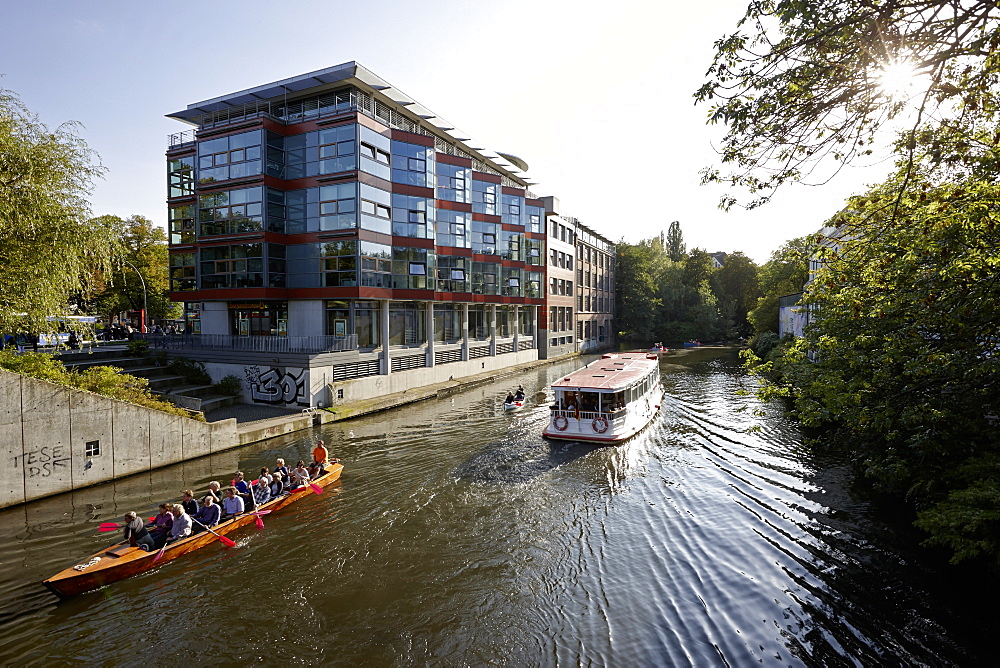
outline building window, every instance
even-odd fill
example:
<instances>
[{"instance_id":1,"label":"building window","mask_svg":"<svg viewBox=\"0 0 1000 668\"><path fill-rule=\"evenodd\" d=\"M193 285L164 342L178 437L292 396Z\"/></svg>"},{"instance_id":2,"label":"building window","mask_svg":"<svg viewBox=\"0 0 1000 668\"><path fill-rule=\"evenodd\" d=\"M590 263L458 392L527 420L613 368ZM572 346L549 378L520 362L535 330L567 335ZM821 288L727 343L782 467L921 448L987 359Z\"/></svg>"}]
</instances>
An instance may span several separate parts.
<instances>
[{"instance_id":1,"label":"building window","mask_svg":"<svg viewBox=\"0 0 1000 668\"><path fill-rule=\"evenodd\" d=\"M323 287L352 287L358 285L357 268L358 268L357 241L353 240L346 240L323 243L319 244L322 281Z\"/></svg>"},{"instance_id":2,"label":"building window","mask_svg":"<svg viewBox=\"0 0 1000 668\"><path fill-rule=\"evenodd\" d=\"M319 198L320 230L330 230L349 229L357 227L356 184L352 183L340 184L319 187Z\"/></svg>"},{"instance_id":3,"label":"building window","mask_svg":"<svg viewBox=\"0 0 1000 668\"><path fill-rule=\"evenodd\" d=\"M101 453L99 440L92 441L85 442L85 457L89 458L99 456Z\"/></svg>"},{"instance_id":4,"label":"building window","mask_svg":"<svg viewBox=\"0 0 1000 668\"><path fill-rule=\"evenodd\" d=\"M186 205L184 206L172 207L169 212L170 218L170 244L194 243L197 238L195 223L195 205Z\"/></svg>"},{"instance_id":5,"label":"building window","mask_svg":"<svg viewBox=\"0 0 1000 668\"><path fill-rule=\"evenodd\" d=\"M171 159L168 162L168 170L169 198L193 195L195 182L194 173L194 168L195 156Z\"/></svg>"},{"instance_id":6,"label":"building window","mask_svg":"<svg viewBox=\"0 0 1000 668\"><path fill-rule=\"evenodd\" d=\"M169 258L170 270L170 289L175 292L190 291L197 290L196 267L195 253L172 253Z\"/></svg>"},{"instance_id":7,"label":"building window","mask_svg":"<svg viewBox=\"0 0 1000 668\"><path fill-rule=\"evenodd\" d=\"M356 129L354 123L342 126L320 130L318 134L318 142L319 174L325 174L337 173L356 169L356 150L355 135Z\"/></svg>"},{"instance_id":8,"label":"building window","mask_svg":"<svg viewBox=\"0 0 1000 668\"><path fill-rule=\"evenodd\" d=\"M229 234L263 230L263 189L259 187L248 188L202 194L199 198L199 210L200 236L208 236Z\"/></svg>"},{"instance_id":9,"label":"building window","mask_svg":"<svg viewBox=\"0 0 1000 668\"><path fill-rule=\"evenodd\" d=\"M389 302L389 344L397 346L408 345L420 345L426 341L425 325L426 311L421 302Z\"/></svg>"},{"instance_id":10,"label":"building window","mask_svg":"<svg viewBox=\"0 0 1000 668\"><path fill-rule=\"evenodd\" d=\"M259 243L228 246L214 246L202 248L200 254L201 289L261 287L264 285L264 275L263 244Z\"/></svg>"}]
</instances>

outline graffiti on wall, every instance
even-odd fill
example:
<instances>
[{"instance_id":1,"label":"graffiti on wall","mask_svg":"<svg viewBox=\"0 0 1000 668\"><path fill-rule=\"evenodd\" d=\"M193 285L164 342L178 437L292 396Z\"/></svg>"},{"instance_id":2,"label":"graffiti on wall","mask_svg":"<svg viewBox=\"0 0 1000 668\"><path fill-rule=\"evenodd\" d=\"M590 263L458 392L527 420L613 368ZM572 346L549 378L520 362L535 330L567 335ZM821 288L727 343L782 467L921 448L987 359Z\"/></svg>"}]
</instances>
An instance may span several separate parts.
<instances>
[{"instance_id":1,"label":"graffiti on wall","mask_svg":"<svg viewBox=\"0 0 1000 668\"><path fill-rule=\"evenodd\" d=\"M305 369L300 370L298 375L275 368L269 368L263 372L257 365L244 366L244 374L249 386L251 401L276 405L282 405L296 404L305 406L309 405L305 389L305 382L306 376Z\"/></svg>"},{"instance_id":2,"label":"graffiti on wall","mask_svg":"<svg viewBox=\"0 0 1000 668\"><path fill-rule=\"evenodd\" d=\"M63 446L54 446L52 447L43 447L39 450L28 452L14 457L14 469L22 467L29 478L38 477L47 477L55 473L58 468L68 468L70 460L69 456L65 454Z\"/></svg>"}]
</instances>

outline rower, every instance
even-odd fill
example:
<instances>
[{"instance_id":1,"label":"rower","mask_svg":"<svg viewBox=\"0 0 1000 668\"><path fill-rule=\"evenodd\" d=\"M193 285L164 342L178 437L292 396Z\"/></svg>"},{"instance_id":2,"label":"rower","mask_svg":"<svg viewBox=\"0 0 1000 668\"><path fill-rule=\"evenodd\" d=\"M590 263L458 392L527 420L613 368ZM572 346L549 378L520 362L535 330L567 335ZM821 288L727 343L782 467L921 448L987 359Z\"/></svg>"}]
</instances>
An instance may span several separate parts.
<instances>
[{"instance_id":1,"label":"rower","mask_svg":"<svg viewBox=\"0 0 1000 668\"><path fill-rule=\"evenodd\" d=\"M310 465L309 470L310 477L315 477L323 472L323 468L329 457L329 453L324 442L321 438L317 442L312 454L313 454L313 461Z\"/></svg>"}]
</instances>

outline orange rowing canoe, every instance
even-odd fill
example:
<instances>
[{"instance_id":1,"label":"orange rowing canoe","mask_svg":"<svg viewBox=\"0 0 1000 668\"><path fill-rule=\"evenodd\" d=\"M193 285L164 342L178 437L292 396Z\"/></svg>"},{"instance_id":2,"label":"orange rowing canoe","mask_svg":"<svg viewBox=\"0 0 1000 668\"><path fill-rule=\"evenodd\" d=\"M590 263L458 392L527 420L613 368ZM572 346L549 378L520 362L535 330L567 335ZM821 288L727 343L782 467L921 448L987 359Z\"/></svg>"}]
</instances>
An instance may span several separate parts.
<instances>
[{"instance_id":1,"label":"orange rowing canoe","mask_svg":"<svg viewBox=\"0 0 1000 668\"><path fill-rule=\"evenodd\" d=\"M149 552L129 545L127 541L123 541L99 552L80 563L71 566L43 581L44 585L61 597L75 596L130 577L152 569L163 563L173 560L218 540L217 536L207 530L167 545L161 558L156 559L157 551ZM310 492L310 487L306 486L260 505L256 510L276 510L295 502ZM245 514L223 522L212 528L216 534L225 535L240 527L255 522L255 514ZM339 480L343 465L338 463L330 465L327 472L312 481L316 486L325 487Z\"/></svg>"}]
</instances>

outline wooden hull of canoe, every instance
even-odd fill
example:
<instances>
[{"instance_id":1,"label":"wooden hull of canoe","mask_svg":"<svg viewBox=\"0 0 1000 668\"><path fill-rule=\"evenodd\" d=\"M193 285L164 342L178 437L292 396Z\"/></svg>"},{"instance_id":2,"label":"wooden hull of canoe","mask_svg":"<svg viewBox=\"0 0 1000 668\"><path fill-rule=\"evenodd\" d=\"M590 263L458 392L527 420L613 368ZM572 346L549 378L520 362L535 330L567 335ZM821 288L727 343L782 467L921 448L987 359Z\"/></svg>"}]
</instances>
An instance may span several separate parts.
<instances>
[{"instance_id":1,"label":"wooden hull of canoe","mask_svg":"<svg viewBox=\"0 0 1000 668\"><path fill-rule=\"evenodd\" d=\"M160 559L156 560L157 551L147 552L137 547L131 547L124 541L105 549L82 561L80 565L93 563L82 570L76 570L75 565L67 568L42 583L60 597L75 596L150 570L218 540L216 536L206 530L198 534L178 541L168 546ZM306 487L301 491L295 491L261 505L256 510L278 510L312 493L310 487ZM241 527L255 522L255 515L243 515L213 527L216 534L225 535ZM342 464L333 464L328 473L318 478L313 482L323 488L339 480L343 468Z\"/></svg>"}]
</instances>

